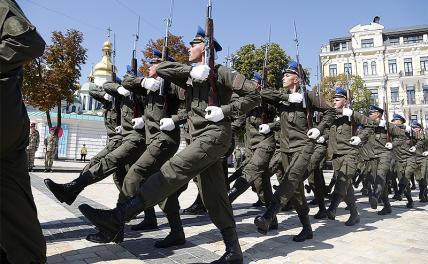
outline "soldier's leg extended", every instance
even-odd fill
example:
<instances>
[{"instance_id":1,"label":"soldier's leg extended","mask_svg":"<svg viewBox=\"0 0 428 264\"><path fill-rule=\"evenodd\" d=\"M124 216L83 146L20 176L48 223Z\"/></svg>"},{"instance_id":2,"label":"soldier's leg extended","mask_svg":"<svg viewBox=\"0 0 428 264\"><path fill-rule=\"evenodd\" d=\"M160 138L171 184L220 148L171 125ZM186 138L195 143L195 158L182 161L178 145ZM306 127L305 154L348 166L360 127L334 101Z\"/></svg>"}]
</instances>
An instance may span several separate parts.
<instances>
[{"instance_id":1,"label":"soldier's leg extended","mask_svg":"<svg viewBox=\"0 0 428 264\"><path fill-rule=\"evenodd\" d=\"M404 190L403 192L407 200L406 208L413 208L413 200L411 194L411 189L410 185L411 179L414 175L416 171L417 167L416 160L413 158L407 158L404 173L404 177L402 177L402 179L406 179L404 183L399 182L404 186L401 187L405 189Z\"/></svg>"},{"instance_id":2,"label":"soldier's leg extended","mask_svg":"<svg viewBox=\"0 0 428 264\"><path fill-rule=\"evenodd\" d=\"M37 210L34 201L31 188L30 177L27 170L27 154L24 149L12 153L8 153L6 157L2 157L1 161L0 172L0 246L6 255L8 261L12 263L46 263L46 243L42 233L41 227L37 217Z\"/></svg>"},{"instance_id":3,"label":"soldier's leg extended","mask_svg":"<svg viewBox=\"0 0 428 264\"><path fill-rule=\"evenodd\" d=\"M27 150L28 156L28 168L30 172L33 169L34 165L35 151L36 153L35 149L29 149Z\"/></svg>"},{"instance_id":4,"label":"soldier's leg extended","mask_svg":"<svg viewBox=\"0 0 428 264\"><path fill-rule=\"evenodd\" d=\"M372 209L376 209L379 198L381 199L384 204L384 206L388 207L389 203L387 183L387 175L390 167L391 157L388 152L384 154L386 155L383 155L377 159L376 170L376 176L374 184L373 195L369 199L370 204ZM386 211L390 211L390 207L389 210L387 208Z\"/></svg>"},{"instance_id":5,"label":"soldier's leg extended","mask_svg":"<svg viewBox=\"0 0 428 264\"><path fill-rule=\"evenodd\" d=\"M228 193L229 199L231 203L249 188L256 178L262 178L264 172L268 171L270 161L274 152L274 147L267 145L263 145L255 149L249 161L243 169L243 175L235 181L233 186Z\"/></svg>"},{"instance_id":6,"label":"soldier's leg extended","mask_svg":"<svg viewBox=\"0 0 428 264\"><path fill-rule=\"evenodd\" d=\"M139 158L146 148L144 138L140 136L128 137L122 140L120 146L115 149L104 157L96 164L87 170L81 173L77 179L65 184L57 184L49 179L44 180L46 185L60 202L64 202L71 205L77 197L80 192L87 186L102 180L117 171L117 169L123 167L127 164L132 164Z\"/></svg>"},{"instance_id":7,"label":"soldier's leg extended","mask_svg":"<svg viewBox=\"0 0 428 264\"><path fill-rule=\"evenodd\" d=\"M120 137L112 137L103 149L90 159L90 161L86 164L81 173L82 173L90 168L100 162L100 160L106 156L106 155L114 150L120 146L122 142L122 138Z\"/></svg>"},{"instance_id":8,"label":"soldier's leg extended","mask_svg":"<svg viewBox=\"0 0 428 264\"><path fill-rule=\"evenodd\" d=\"M349 154L347 155L333 156L333 166L337 179L334 190L332 196L331 203L327 211L327 217L332 220L334 220L336 215L336 210L338 206L345 198L347 194L349 189L349 185L352 184L352 178L355 173L357 164L355 155ZM353 190L347 196L349 202L351 198L351 196L354 197Z\"/></svg>"},{"instance_id":9,"label":"soldier's leg extended","mask_svg":"<svg viewBox=\"0 0 428 264\"><path fill-rule=\"evenodd\" d=\"M303 150L289 154L287 153L282 153L282 163L285 170L285 176L284 181L281 182L274 194L272 202L265 213L261 216L257 216L254 221L260 233L266 234L270 228L270 225L276 223L276 216L283 206L290 202L300 185L303 189L303 183L307 174L307 169L311 155L313 150L313 146L306 146Z\"/></svg>"},{"instance_id":10,"label":"soldier's leg extended","mask_svg":"<svg viewBox=\"0 0 428 264\"><path fill-rule=\"evenodd\" d=\"M353 226L358 223L360 222L360 218L358 212L356 204L356 198L355 200L353 185L351 184L349 184L344 199L350 211L350 216L346 222L345 223L346 226Z\"/></svg>"},{"instance_id":11,"label":"soldier's leg extended","mask_svg":"<svg viewBox=\"0 0 428 264\"><path fill-rule=\"evenodd\" d=\"M308 212L309 214L309 208L307 204L306 199L304 192L304 184L305 183L301 182L296 190L294 197L290 200L297 213L300 221L302 225L302 231L297 235L293 237L293 241L298 242L302 242L306 240L307 239L311 239L313 238L313 234L310 222Z\"/></svg>"}]
</instances>

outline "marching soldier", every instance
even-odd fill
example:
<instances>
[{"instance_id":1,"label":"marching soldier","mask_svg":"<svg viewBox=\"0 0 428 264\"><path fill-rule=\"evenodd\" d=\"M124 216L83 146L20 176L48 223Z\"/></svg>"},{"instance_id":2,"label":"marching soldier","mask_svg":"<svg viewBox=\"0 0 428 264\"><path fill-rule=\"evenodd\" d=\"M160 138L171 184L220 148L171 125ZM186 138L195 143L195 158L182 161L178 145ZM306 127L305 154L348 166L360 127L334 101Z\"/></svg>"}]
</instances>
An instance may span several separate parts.
<instances>
[{"instance_id":1,"label":"marching soldier","mask_svg":"<svg viewBox=\"0 0 428 264\"><path fill-rule=\"evenodd\" d=\"M50 128L49 131L49 135L45 138L44 142L45 148L45 172L52 172L53 159L54 159L56 151L58 140L58 136L55 132L56 128Z\"/></svg>"},{"instance_id":2,"label":"marching soldier","mask_svg":"<svg viewBox=\"0 0 428 264\"><path fill-rule=\"evenodd\" d=\"M0 5L0 107L0 133L1 137L0 148L0 224L0 263L46 263L46 243L37 216L37 212L32 193L28 169L26 147L28 143L29 129L30 124L26 109L22 99L21 89L23 78L23 64L42 55L45 47L45 42L14 0L1 0Z\"/></svg>"},{"instance_id":3,"label":"marching soldier","mask_svg":"<svg viewBox=\"0 0 428 264\"><path fill-rule=\"evenodd\" d=\"M235 165L234 163L235 169L239 168L242 162L242 153L239 145L236 145L236 147L234 151L233 150L233 155L235 163Z\"/></svg>"},{"instance_id":4,"label":"marching soldier","mask_svg":"<svg viewBox=\"0 0 428 264\"><path fill-rule=\"evenodd\" d=\"M274 194L273 201L265 213L261 216L257 216L254 221L260 233L266 234L270 228L281 208L291 201L298 214L299 219L303 227L302 231L297 235L292 238L295 242L301 242L307 239L312 239L313 235L308 213L309 209L306 200L303 183L307 175L307 170L314 147L314 142L333 121L334 111L331 107L327 105L323 99L316 96L315 92L308 92L307 97L302 94L300 83L308 82L302 67L296 61L291 61L284 72L283 79L283 87L288 89L286 94L279 91L267 90L263 90L261 93L263 100L275 106L280 114L281 134L280 133L281 146L282 164L285 170L284 179L280 184ZM307 116L307 109L312 109L323 113L324 117L318 126L313 128L309 128ZM306 105L307 108L302 107Z\"/></svg>"},{"instance_id":5,"label":"marching soldier","mask_svg":"<svg viewBox=\"0 0 428 264\"><path fill-rule=\"evenodd\" d=\"M106 211L95 209L87 205L82 205L78 208L89 220L112 239L117 236L124 224L140 212L158 203L179 189L197 175L202 199L214 224L220 229L226 248L226 253L217 261L221 263L242 263L243 258L236 231L236 227L231 205L228 199L227 195L221 158L229 148L232 134L230 120L230 116L238 116L249 111L260 103L260 98L256 91L256 83L246 79L244 75L235 72L221 65L217 65L212 69L205 64L205 37L204 30L200 28L191 44L189 51L189 61L195 64L191 66L174 62L163 62L158 65L157 74L162 78L186 89L186 102L190 132L193 140L188 146L165 163L157 173L149 177L140 189L138 195L112 210ZM232 91L241 96L234 102L230 102ZM214 40L215 51L221 51L221 46ZM179 121L178 117L172 115L174 126ZM210 70L215 71L216 75L210 75ZM211 87L209 80L216 86ZM216 79L208 79L212 77Z\"/></svg>"},{"instance_id":6,"label":"marching soldier","mask_svg":"<svg viewBox=\"0 0 428 264\"><path fill-rule=\"evenodd\" d=\"M34 164L35 152L37 151L40 141L40 137L39 132L36 128L36 124L35 123L31 123L30 127L29 144L27 148L28 160L28 171L32 171Z\"/></svg>"}]
</instances>

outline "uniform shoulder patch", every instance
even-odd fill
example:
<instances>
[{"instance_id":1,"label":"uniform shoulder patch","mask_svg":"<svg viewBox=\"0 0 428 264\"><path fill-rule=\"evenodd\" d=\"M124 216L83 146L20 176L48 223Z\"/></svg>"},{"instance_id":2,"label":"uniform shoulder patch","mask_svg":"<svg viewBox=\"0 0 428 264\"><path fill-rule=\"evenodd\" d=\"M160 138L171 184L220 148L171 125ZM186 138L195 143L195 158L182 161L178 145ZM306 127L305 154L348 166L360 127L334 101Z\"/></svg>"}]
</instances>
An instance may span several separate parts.
<instances>
[{"instance_id":1,"label":"uniform shoulder patch","mask_svg":"<svg viewBox=\"0 0 428 264\"><path fill-rule=\"evenodd\" d=\"M22 18L17 16L11 16L5 20L3 30L3 35L16 36L18 36L28 31L30 27L28 23Z\"/></svg>"}]
</instances>

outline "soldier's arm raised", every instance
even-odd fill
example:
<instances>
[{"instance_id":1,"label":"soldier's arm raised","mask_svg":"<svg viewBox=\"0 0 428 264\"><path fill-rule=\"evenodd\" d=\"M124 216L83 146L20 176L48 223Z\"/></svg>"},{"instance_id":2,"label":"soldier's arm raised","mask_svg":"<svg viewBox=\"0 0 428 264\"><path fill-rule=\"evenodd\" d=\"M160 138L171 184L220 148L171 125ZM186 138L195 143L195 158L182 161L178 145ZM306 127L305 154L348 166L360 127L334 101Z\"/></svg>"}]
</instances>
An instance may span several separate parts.
<instances>
[{"instance_id":1,"label":"soldier's arm raised","mask_svg":"<svg viewBox=\"0 0 428 264\"><path fill-rule=\"evenodd\" d=\"M103 85L103 88L107 93L116 98L122 98L122 95L119 94L117 90L120 85L116 83L110 82L108 82Z\"/></svg>"},{"instance_id":2,"label":"soldier's arm raised","mask_svg":"<svg viewBox=\"0 0 428 264\"><path fill-rule=\"evenodd\" d=\"M244 114L248 112L259 105L261 101L261 97L257 91L257 83L254 81L246 79L245 76L235 71L233 71L223 66L218 66L218 78L217 82L221 85L219 87L233 90L231 91L235 93L240 96L232 101L227 105L222 105L221 108L225 116L238 116Z\"/></svg>"},{"instance_id":3,"label":"soldier's arm raised","mask_svg":"<svg viewBox=\"0 0 428 264\"><path fill-rule=\"evenodd\" d=\"M126 89L137 94L141 95L145 95L147 94L147 90L143 88L141 84L144 79L144 77L134 77L128 76L124 78L122 82L122 86Z\"/></svg>"},{"instance_id":4,"label":"soldier's arm raised","mask_svg":"<svg viewBox=\"0 0 428 264\"><path fill-rule=\"evenodd\" d=\"M290 103L288 101L288 96L290 96L286 93L278 91L271 89L263 89L260 93L261 96L263 101L276 107L277 107L281 104L286 105L290 105Z\"/></svg>"},{"instance_id":5,"label":"soldier's arm raised","mask_svg":"<svg viewBox=\"0 0 428 264\"><path fill-rule=\"evenodd\" d=\"M172 62L166 61L165 62L161 62L157 67L156 71L158 75L162 78L167 80L183 88L184 89L188 88L187 87L186 83L190 76L190 71L192 70L192 66L187 65L176 62Z\"/></svg>"},{"instance_id":6,"label":"soldier's arm raised","mask_svg":"<svg viewBox=\"0 0 428 264\"><path fill-rule=\"evenodd\" d=\"M104 105L105 105L109 102L104 98L104 96L106 93L103 89L102 87L96 86L94 83L93 85L91 84L89 88L89 92L90 96L94 98L96 100L100 102Z\"/></svg>"}]
</instances>

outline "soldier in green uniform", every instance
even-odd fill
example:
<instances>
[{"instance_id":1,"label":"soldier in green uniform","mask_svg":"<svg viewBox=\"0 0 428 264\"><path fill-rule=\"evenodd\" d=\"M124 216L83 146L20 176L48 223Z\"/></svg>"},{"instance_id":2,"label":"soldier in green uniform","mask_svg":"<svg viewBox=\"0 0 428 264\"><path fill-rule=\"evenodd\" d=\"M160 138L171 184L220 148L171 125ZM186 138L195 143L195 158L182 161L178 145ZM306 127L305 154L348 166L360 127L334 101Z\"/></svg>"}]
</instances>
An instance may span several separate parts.
<instances>
[{"instance_id":1,"label":"soldier in green uniform","mask_svg":"<svg viewBox=\"0 0 428 264\"><path fill-rule=\"evenodd\" d=\"M28 141L30 123L22 97L21 91L23 76L23 64L42 55L45 47L45 42L27 18L16 2L11 0L1 0L0 5L0 104L1 109L0 114L0 158L1 162L0 173L0 263L46 263L46 243L37 216L37 212L32 193L28 169L26 148Z\"/></svg>"},{"instance_id":2,"label":"soldier in green uniform","mask_svg":"<svg viewBox=\"0 0 428 264\"><path fill-rule=\"evenodd\" d=\"M141 96L131 93L118 83L110 82L103 83L103 90L115 99L121 102L121 119L120 126L115 127L115 133L122 135L122 140L116 148L109 152L96 163L92 166L82 171L78 178L68 183L62 184L58 184L49 179L45 179L45 184L60 202L64 202L70 205L74 202L79 193L87 186L102 180L110 175L123 169L125 165L133 164L139 158L146 148L145 141L144 121L142 117L144 107ZM124 174L116 175L122 177L117 179L120 189ZM119 200L124 197L122 195Z\"/></svg>"},{"instance_id":3,"label":"soldier in green uniform","mask_svg":"<svg viewBox=\"0 0 428 264\"><path fill-rule=\"evenodd\" d=\"M344 200L350 211L350 216L344 225L351 226L359 223L360 219L356 205L352 180L357 168L357 163L358 147L363 140L367 140L368 136L366 130L360 129L358 135L356 135L356 126L364 126L371 123L367 117L345 106L348 103L347 92L344 88L336 88L336 93L334 99L333 104L337 112L336 118L333 124L330 128L329 137L328 153L332 158L333 169L337 179L332 196L331 203L327 211L327 217L334 221L336 214L336 210L339 204Z\"/></svg>"},{"instance_id":4,"label":"soldier in green uniform","mask_svg":"<svg viewBox=\"0 0 428 264\"><path fill-rule=\"evenodd\" d=\"M165 163L157 173L149 177L140 189L138 195L112 210L106 211L92 208L88 205L82 205L78 208L85 216L111 239L115 238L122 228L125 222L131 219L140 212L158 203L179 189L197 175L202 199L214 224L220 229L226 248L225 254L218 261L222 263L242 263L243 258L237 235L232 209L227 195L221 158L228 149L231 141L231 131L230 116L238 116L247 112L260 103L260 97L256 91L256 83L245 78L245 76L220 65L215 65L215 78L216 92L210 87L209 76L210 68L205 64L205 32L200 27L189 49L189 61L195 64L191 66L174 62L163 62L158 65L157 74L162 78L186 89L186 104L188 120L192 141L188 146ZM233 92L241 96L231 103L230 100ZM176 124L180 121L180 117L172 115L171 119ZM215 51L221 51L221 46L215 41Z\"/></svg>"},{"instance_id":5,"label":"soldier in green uniform","mask_svg":"<svg viewBox=\"0 0 428 264\"><path fill-rule=\"evenodd\" d=\"M411 166L415 161L415 151L416 151L412 128L408 125L403 125L406 121L405 118L398 114L394 113L392 123L404 131L398 135L393 137L393 156L397 163L395 163L398 182L398 191L396 196L397 200L402 200L403 192L406 197L408 201L406 205L407 208L413 208L413 200L411 195L410 184L410 175L406 173L406 169Z\"/></svg>"},{"instance_id":6,"label":"soldier in green uniform","mask_svg":"<svg viewBox=\"0 0 428 264\"><path fill-rule=\"evenodd\" d=\"M293 237L293 241L299 242L313 238L312 228L309 219L309 209L306 200L303 183L307 176L307 170L314 147L314 142L333 121L334 110L324 102L324 98L320 98L313 92L308 92L305 97L301 92L301 83L306 83L307 79L304 73L302 66L292 60L284 71L283 82L283 87L287 89L287 93L271 90L263 90L261 93L263 100L277 107L277 111L281 114L280 119L281 131L280 138L282 161L282 165L285 171L284 179L280 184L274 194L273 201L265 213L261 216L257 216L254 221L260 233L266 234L274 222L276 216L283 206L291 201L298 215L303 227L302 231L297 235ZM312 117L308 122L307 115L307 109L315 110L323 113L324 117L316 128L310 128Z\"/></svg>"},{"instance_id":7,"label":"soldier in green uniform","mask_svg":"<svg viewBox=\"0 0 428 264\"><path fill-rule=\"evenodd\" d=\"M53 160L55 155L58 142L58 136L55 132L56 128L50 128L49 131L49 135L45 138L44 142L45 148L45 172L51 172L52 170Z\"/></svg>"},{"instance_id":8,"label":"soldier in green uniform","mask_svg":"<svg viewBox=\"0 0 428 264\"><path fill-rule=\"evenodd\" d=\"M31 123L30 127L29 144L27 148L28 162L28 170L31 171L33 170L34 164L35 152L37 151L40 141L40 137L39 132L36 128L36 124L35 123Z\"/></svg>"},{"instance_id":9,"label":"soldier in green uniform","mask_svg":"<svg viewBox=\"0 0 428 264\"><path fill-rule=\"evenodd\" d=\"M236 145L236 147L234 151L233 150L234 163L235 161L234 165L235 169L239 168L242 162L242 154L241 149L239 145Z\"/></svg>"}]
</instances>

